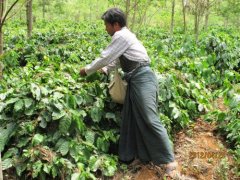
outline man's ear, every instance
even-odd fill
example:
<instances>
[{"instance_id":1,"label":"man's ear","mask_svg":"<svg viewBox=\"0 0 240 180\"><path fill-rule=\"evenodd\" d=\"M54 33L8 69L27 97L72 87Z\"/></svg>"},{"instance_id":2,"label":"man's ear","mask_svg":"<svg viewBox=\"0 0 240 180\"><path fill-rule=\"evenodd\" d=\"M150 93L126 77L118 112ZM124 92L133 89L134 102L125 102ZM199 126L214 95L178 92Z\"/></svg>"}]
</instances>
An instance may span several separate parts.
<instances>
[{"instance_id":1,"label":"man's ear","mask_svg":"<svg viewBox=\"0 0 240 180\"><path fill-rule=\"evenodd\" d=\"M114 28L119 29L121 29L121 27L119 23L117 22L114 23Z\"/></svg>"}]
</instances>

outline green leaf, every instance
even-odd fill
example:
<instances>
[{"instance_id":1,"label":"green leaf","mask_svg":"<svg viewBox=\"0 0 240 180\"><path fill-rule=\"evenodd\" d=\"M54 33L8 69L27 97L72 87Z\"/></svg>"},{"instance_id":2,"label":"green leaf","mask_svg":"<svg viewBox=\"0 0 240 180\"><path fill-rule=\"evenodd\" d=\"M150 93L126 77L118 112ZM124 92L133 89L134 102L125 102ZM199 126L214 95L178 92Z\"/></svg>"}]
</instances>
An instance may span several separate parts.
<instances>
[{"instance_id":1,"label":"green leaf","mask_svg":"<svg viewBox=\"0 0 240 180\"><path fill-rule=\"evenodd\" d=\"M57 120L65 116L66 115L65 111L59 111L61 112L54 111L52 114L52 118L53 120Z\"/></svg>"},{"instance_id":2,"label":"green leaf","mask_svg":"<svg viewBox=\"0 0 240 180\"><path fill-rule=\"evenodd\" d=\"M41 98L41 91L39 87L40 86L35 85L37 84L31 83L31 91L34 98L39 101Z\"/></svg>"},{"instance_id":3,"label":"green leaf","mask_svg":"<svg viewBox=\"0 0 240 180\"><path fill-rule=\"evenodd\" d=\"M24 111L25 115L29 116L33 115L35 110L34 106L31 106L31 108L25 109L25 113Z\"/></svg>"},{"instance_id":4,"label":"green leaf","mask_svg":"<svg viewBox=\"0 0 240 180\"><path fill-rule=\"evenodd\" d=\"M217 116L217 121L221 121L220 122L224 121L227 115L223 112L220 112Z\"/></svg>"},{"instance_id":5,"label":"green leaf","mask_svg":"<svg viewBox=\"0 0 240 180\"><path fill-rule=\"evenodd\" d=\"M167 90L165 88L161 88L160 90L159 88L159 97L160 101L166 101L167 99Z\"/></svg>"},{"instance_id":6,"label":"green leaf","mask_svg":"<svg viewBox=\"0 0 240 180\"><path fill-rule=\"evenodd\" d=\"M6 93L1 93L0 95L0 99L1 101L5 100L6 96Z\"/></svg>"},{"instance_id":7,"label":"green leaf","mask_svg":"<svg viewBox=\"0 0 240 180\"><path fill-rule=\"evenodd\" d=\"M96 156L91 156L89 160L89 167L91 171L96 172L99 168L100 170L101 163L102 165L102 161L101 158L100 158Z\"/></svg>"},{"instance_id":8,"label":"green leaf","mask_svg":"<svg viewBox=\"0 0 240 180\"><path fill-rule=\"evenodd\" d=\"M21 148L22 147L26 146L30 140L30 137L20 137L20 138L17 144L17 147Z\"/></svg>"},{"instance_id":9,"label":"green leaf","mask_svg":"<svg viewBox=\"0 0 240 180\"><path fill-rule=\"evenodd\" d=\"M33 179L34 178L38 177L38 175L41 171L43 165L41 161L39 160L33 164L32 167L33 168L32 175Z\"/></svg>"},{"instance_id":10,"label":"green leaf","mask_svg":"<svg viewBox=\"0 0 240 180\"><path fill-rule=\"evenodd\" d=\"M204 109L204 106L201 104L198 105L198 109L201 113Z\"/></svg>"},{"instance_id":11,"label":"green leaf","mask_svg":"<svg viewBox=\"0 0 240 180\"><path fill-rule=\"evenodd\" d=\"M4 148L11 136L13 136L15 133L16 124L14 123L9 123L6 128L0 127L0 151L1 153L4 149Z\"/></svg>"},{"instance_id":12,"label":"green leaf","mask_svg":"<svg viewBox=\"0 0 240 180\"><path fill-rule=\"evenodd\" d=\"M113 176L117 169L116 159L115 161L112 157L108 156L105 156L101 159L103 159L103 164L101 168L102 171L105 176Z\"/></svg>"},{"instance_id":13,"label":"green leaf","mask_svg":"<svg viewBox=\"0 0 240 180\"><path fill-rule=\"evenodd\" d=\"M1 102L0 103L0 114L6 106L6 104Z\"/></svg>"},{"instance_id":14,"label":"green leaf","mask_svg":"<svg viewBox=\"0 0 240 180\"><path fill-rule=\"evenodd\" d=\"M17 112L23 109L24 103L24 101L23 100L19 100L14 104L14 108L15 112Z\"/></svg>"},{"instance_id":15,"label":"green leaf","mask_svg":"<svg viewBox=\"0 0 240 180\"><path fill-rule=\"evenodd\" d=\"M77 128L77 130L81 133L83 133L86 127L85 128L85 123L84 123L82 118L77 115L73 115L73 119L76 124Z\"/></svg>"},{"instance_id":16,"label":"green leaf","mask_svg":"<svg viewBox=\"0 0 240 180\"><path fill-rule=\"evenodd\" d=\"M51 170L53 178L55 178L57 175L58 170L57 169L54 165Z\"/></svg>"},{"instance_id":17,"label":"green leaf","mask_svg":"<svg viewBox=\"0 0 240 180\"><path fill-rule=\"evenodd\" d=\"M181 114L181 113L175 106L172 111L172 115L174 119L177 119Z\"/></svg>"},{"instance_id":18,"label":"green leaf","mask_svg":"<svg viewBox=\"0 0 240 180\"><path fill-rule=\"evenodd\" d=\"M59 123L59 129L61 133L67 133L69 129L69 128L71 125L71 119L66 117L65 117L61 119Z\"/></svg>"},{"instance_id":19,"label":"green leaf","mask_svg":"<svg viewBox=\"0 0 240 180\"><path fill-rule=\"evenodd\" d=\"M82 154L81 146L79 145L74 145L74 146L70 148L69 154L70 154L72 158L74 158L75 161L78 162L79 156L79 154Z\"/></svg>"},{"instance_id":20,"label":"green leaf","mask_svg":"<svg viewBox=\"0 0 240 180\"><path fill-rule=\"evenodd\" d=\"M8 158L2 161L2 170L5 170L13 166L12 161L13 163L13 160L9 158Z\"/></svg>"},{"instance_id":21,"label":"green leaf","mask_svg":"<svg viewBox=\"0 0 240 180\"><path fill-rule=\"evenodd\" d=\"M68 153L69 149L69 143L70 142L66 141L62 143L59 148L58 151L64 156Z\"/></svg>"},{"instance_id":22,"label":"green leaf","mask_svg":"<svg viewBox=\"0 0 240 180\"><path fill-rule=\"evenodd\" d=\"M32 140L33 147L34 146L38 145L43 142L44 138L44 136L40 134L35 134Z\"/></svg>"},{"instance_id":23,"label":"green leaf","mask_svg":"<svg viewBox=\"0 0 240 180\"><path fill-rule=\"evenodd\" d=\"M52 119L52 117L51 112L47 111L43 111L45 112L42 112L42 116L43 118L46 122L50 122Z\"/></svg>"},{"instance_id":24,"label":"green leaf","mask_svg":"<svg viewBox=\"0 0 240 180\"><path fill-rule=\"evenodd\" d=\"M18 98L12 98L8 100L8 102L7 100L5 104L7 105L12 104L18 101L20 99Z\"/></svg>"},{"instance_id":25,"label":"green leaf","mask_svg":"<svg viewBox=\"0 0 240 180\"><path fill-rule=\"evenodd\" d=\"M25 171L27 167L27 163L19 163L15 166L17 173L18 174L16 175L21 176L22 172L24 172Z\"/></svg>"},{"instance_id":26,"label":"green leaf","mask_svg":"<svg viewBox=\"0 0 240 180\"><path fill-rule=\"evenodd\" d=\"M105 118L110 119L116 120L116 115L113 113L108 112L107 114L106 112Z\"/></svg>"},{"instance_id":27,"label":"green leaf","mask_svg":"<svg viewBox=\"0 0 240 180\"><path fill-rule=\"evenodd\" d=\"M109 142L108 142L104 139L100 137L97 139L97 145L98 149L104 152L107 152L109 148Z\"/></svg>"},{"instance_id":28,"label":"green leaf","mask_svg":"<svg viewBox=\"0 0 240 180\"><path fill-rule=\"evenodd\" d=\"M106 176L113 176L117 169L116 167L112 166L107 166L105 171L103 171L103 174Z\"/></svg>"},{"instance_id":29,"label":"green leaf","mask_svg":"<svg viewBox=\"0 0 240 180\"><path fill-rule=\"evenodd\" d=\"M76 97L76 102L79 106L80 105L83 103L83 97L79 95L74 96Z\"/></svg>"},{"instance_id":30,"label":"green leaf","mask_svg":"<svg viewBox=\"0 0 240 180\"><path fill-rule=\"evenodd\" d=\"M63 105L61 103L57 102L56 102L55 101L54 106L56 109L56 110L61 111L63 110Z\"/></svg>"},{"instance_id":31,"label":"green leaf","mask_svg":"<svg viewBox=\"0 0 240 180\"><path fill-rule=\"evenodd\" d=\"M46 128L47 127L47 123L45 119L41 116L39 116L38 119L40 122L39 126L43 128Z\"/></svg>"},{"instance_id":32,"label":"green leaf","mask_svg":"<svg viewBox=\"0 0 240 180\"><path fill-rule=\"evenodd\" d=\"M43 171L47 173L48 174L50 174L51 168L53 166L46 164L44 164L43 167Z\"/></svg>"},{"instance_id":33,"label":"green leaf","mask_svg":"<svg viewBox=\"0 0 240 180\"><path fill-rule=\"evenodd\" d=\"M16 148L12 148L8 149L8 150L5 154L4 152L4 156L2 158L3 160L14 156L18 153L18 149Z\"/></svg>"},{"instance_id":34,"label":"green leaf","mask_svg":"<svg viewBox=\"0 0 240 180\"><path fill-rule=\"evenodd\" d=\"M71 180L79 180L80 178L80 173L75 173L71 175Z\"/></svg>"},{"instance_id":35,"label":"green leaf","mask_svg":"<svg viewBox=\"0 0 240 180\"><path fill-rule=\"evenodd\" d=\"M95 138L95 133L92 131L88 130L85 134L86 141L92 143L90 144L94 144Z\"/></svg>"},{"instance_id":36,"label":"green leaf","mask_svg":"<svg viewBox=\"0 0 240 180\"><path fill-rule=\"evenodd\" d=\"M24 100L25 108L29 108L33 103L33 99L29 98L25 98Z\"/></svg>"},{"instance_id":37,"label":"green leaf","mask_svg":"<svg viewBox=\"0 0 240 180\"><path fill-rule=\"evenodd\" d=\"M65 96L63 94L58 92L54 92L53 97L54 100L57 100L62 98L63 97Z\"/></svg>"},{"instance_id":38,"label":"green leaf","mask_svg":"<svg viewBox=\"0 0 240 180\"><path fill-rule=\"evenodd\" d=\"M48 88L42 87L40 87L40 89L43 95L47 96L49 92L47 89Z\"/></svg>"},{"instance_id":39,"label":"green leaf","mask_svg":"<svg viewBox=\"0 0 240 180\"><path fill-rule=\"evenodd\" d=\"M102 117L102 113L103 115L102 110L102 109L95 106L93 107L92 108L90 112L91 112L91 117L94 122L100 122L100 121Z\"/></svg>"},{"instance_id":40,"label":"green leaf","mask_svg":"<svg viewBox=\"0 0 240 180\"><path fill-rule=\"evenodd\" d=\"M196 110L196 103L195 102L190 100L190 101L187 102L187 108L190 110L195 112Z\"/></svg>"},{"instance_id":41,"label":"green leaf","mask_svg":"<svg viewBox=\"0 0 240 180\"><path fill-rule=\"evenodd\" d=\"M66 101L67 105L69 108L76 109L77 105L77 101L75 96L71 95L67 95L66 97Z\"/></svg>"}]
</instances>

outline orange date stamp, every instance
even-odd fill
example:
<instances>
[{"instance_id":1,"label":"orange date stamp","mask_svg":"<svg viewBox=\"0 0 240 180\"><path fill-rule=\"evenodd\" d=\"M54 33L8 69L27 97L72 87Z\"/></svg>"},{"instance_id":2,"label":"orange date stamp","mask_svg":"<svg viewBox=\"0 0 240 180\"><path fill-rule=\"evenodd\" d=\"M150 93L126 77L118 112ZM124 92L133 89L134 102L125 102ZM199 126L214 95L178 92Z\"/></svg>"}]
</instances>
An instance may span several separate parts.
<instances>
[{"instance_id":1,"label":"orange date stamp","mask_svg":"<svg viewBox=\"0 0 240 180\"><path fill-rule=\"evenodd\" d=\"M189 154L190 159L198 158L199 159L211 159L209 158L216 159L221 159L225 157L226 155L226 153L222 151L190 151Z\"/></svg>"}]
</instances>

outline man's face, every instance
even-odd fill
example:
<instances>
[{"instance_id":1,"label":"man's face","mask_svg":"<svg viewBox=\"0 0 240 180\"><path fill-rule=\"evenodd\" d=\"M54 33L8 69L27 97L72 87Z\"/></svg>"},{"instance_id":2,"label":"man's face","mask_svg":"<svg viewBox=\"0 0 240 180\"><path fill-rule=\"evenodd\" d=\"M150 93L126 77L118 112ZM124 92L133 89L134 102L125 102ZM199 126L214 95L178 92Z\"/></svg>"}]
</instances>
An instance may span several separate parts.
<instances>
[{"instance_id":1,"label":"man's face","mask_svg":"<svg viewBox=\"0 0 240 180\"><path fill-rule=\"evenodd\" d=\"M114 25L113 25L109 23L105 22L105 25L107 33L111 36L113 36L116 31Z\"/></svg>"}]
</instances>

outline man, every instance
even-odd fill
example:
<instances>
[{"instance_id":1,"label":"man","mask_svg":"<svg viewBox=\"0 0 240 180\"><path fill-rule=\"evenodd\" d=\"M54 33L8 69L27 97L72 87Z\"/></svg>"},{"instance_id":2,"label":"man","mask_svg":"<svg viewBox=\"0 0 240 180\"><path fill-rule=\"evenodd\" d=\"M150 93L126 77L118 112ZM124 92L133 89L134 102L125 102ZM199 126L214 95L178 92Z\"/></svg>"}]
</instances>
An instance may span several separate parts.
<instances>
[{"instance_id":1,"label":"man","mask_svg":"<svg viewBox=\"0 0 240 180\"><path fill-rule=\"evenodd\" d=\"M157 80L149 65L150 60L144 47L132 32L130 32L126 26L126 20L125 15L119 8L111 8L102 15L105 24L106 30L111 37L112 35L112 40L106 49L102 51L101 56L88 65L84 68L80 70L80 75L83 76L89 75L101 69L107 73L116 67L120 66L124 72L128 84L125 101L124 101L120 133L119 150L119 158L123 161L128 161L139 160L145 163L152 163L157 169L160 165L164 165L167 174L172 177L177 175L177 163L175 160L173 152L167 132L160 121L157 111Z\"/></svg>"}]
</instances>

